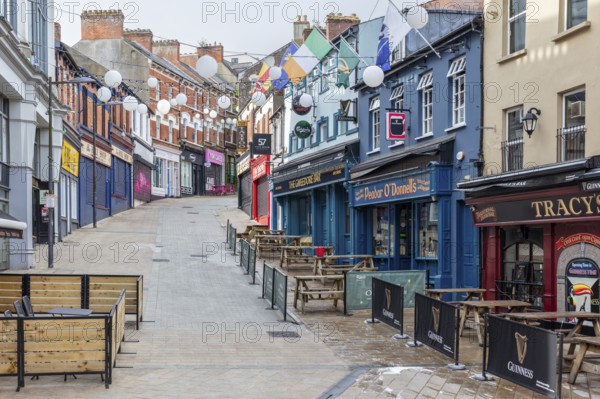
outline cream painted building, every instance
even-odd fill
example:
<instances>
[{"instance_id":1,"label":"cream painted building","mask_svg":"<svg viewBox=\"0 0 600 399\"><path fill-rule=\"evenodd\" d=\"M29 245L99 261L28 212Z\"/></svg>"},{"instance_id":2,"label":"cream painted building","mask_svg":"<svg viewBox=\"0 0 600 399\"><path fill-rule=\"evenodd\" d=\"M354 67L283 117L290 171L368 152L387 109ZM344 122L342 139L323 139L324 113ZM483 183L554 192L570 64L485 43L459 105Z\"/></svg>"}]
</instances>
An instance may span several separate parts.
<instances>
[{"instance_id":1,"label":"cream painted building","mask_svg":"<svg viewBox=\"0 0 600 399\"><path fill-rule=\"evenodd\" d=\"M486 0L484 8L484 35L483 78L484 102L481 151L478 162L478 177L459 182L458 187L464 190L476 225L482 229L482 285L487 291L487 299L514 299L527 301L534 307L546 310L583 310L600 312L600 176L600 119L594 112L600 103L600 45L600 0ZM537 125L533 131L523 122L537 118Z\"/></svg>"}]
</instances>

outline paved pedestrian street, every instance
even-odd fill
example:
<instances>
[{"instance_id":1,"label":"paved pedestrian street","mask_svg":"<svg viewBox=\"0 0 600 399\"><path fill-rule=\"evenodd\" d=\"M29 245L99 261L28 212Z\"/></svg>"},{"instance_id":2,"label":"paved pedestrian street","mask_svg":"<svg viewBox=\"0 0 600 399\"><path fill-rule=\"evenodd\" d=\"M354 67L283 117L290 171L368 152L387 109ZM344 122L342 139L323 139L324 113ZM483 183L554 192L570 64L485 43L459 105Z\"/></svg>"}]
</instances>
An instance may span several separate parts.
<instances>
[{"instance_id":1,"label":"paved pedestrian street","mask_svg":"<svg viewBox=\"0 0 600 399\"><path fill-rule=\"evenodd\" d=\"M98 376L80 376L63 381L63 376L42 376L37 380L26 379L24 388L16 395L16 377L0 377L0 398L237 398L532 398L536 396L505 381L478 382L469 377L481 371L481 353L471 329L461 341L461 361L467 365L467 371L450 371L446 366L450 361L428 348L407 349L404 341L391 339L395 331L386 325L364 323L371 314L361 311L345 318L328 302L311 305L305 315L295 311L290 300L288 321L295 319L300 323L282 322L280 312L266 309L268 304L260 298L260 285L251 285L236 262L236 258L223 246L226 219L241 228L250 221L235 205L235 197L170 199L154 202L99 222L97 230L87 227L76 231L60 246L62 253L54 269L47 269L42 248L37 255L34 273L79 274L144 274L144 321L137 332L131 319L127 323L126 340L117 359L112 385L107 390ZM581 373L575 387L563 382L563 398L600 398L600 378ZM412 321L412 314L408 311L405 318Z\"/></svg>"}]
</instances>

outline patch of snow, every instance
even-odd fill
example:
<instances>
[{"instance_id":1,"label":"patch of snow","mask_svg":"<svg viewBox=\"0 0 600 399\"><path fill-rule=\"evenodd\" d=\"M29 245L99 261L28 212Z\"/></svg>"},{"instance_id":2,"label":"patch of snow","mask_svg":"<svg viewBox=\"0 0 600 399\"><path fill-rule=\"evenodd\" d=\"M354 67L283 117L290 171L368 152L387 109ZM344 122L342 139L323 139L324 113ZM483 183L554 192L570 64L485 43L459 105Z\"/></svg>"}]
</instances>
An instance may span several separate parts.
<instances>
[{"instance_id":1,"label":"patch of snow","mask_svg":"<svg viewBox=\"0 0 600 399\"><path fill-rule=\"evenodd\" d=\"M427 372L431 373L433 371L431 370L419 367L390 367L388 368L384 368L379 370L380 374L387 375L397 375L402 373L403 371L408 370L412 370L418 372Z\"/></svg>"}]
</instances>

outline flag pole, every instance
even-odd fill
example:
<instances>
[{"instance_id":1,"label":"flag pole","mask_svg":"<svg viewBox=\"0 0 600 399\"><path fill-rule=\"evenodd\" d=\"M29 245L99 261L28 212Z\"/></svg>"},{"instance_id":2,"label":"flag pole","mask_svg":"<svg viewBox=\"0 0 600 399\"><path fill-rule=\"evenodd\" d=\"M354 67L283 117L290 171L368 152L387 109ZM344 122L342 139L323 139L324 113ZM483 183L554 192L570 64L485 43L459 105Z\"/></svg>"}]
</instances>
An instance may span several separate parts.
<instances>
[{"instance_id":1,"label":"flag pole","mask_svg":"<svg viewBox=\"0 0 600 399\"><path fill-rule=\"evenodd\" d=\"M434 49L434 48L431 44L421 33L418 29L413 28L416 32L425 42L431 49L440 59L442 58L438 51ZM400 10L395 4L392 0L388 0L390 4L394 6L404 17L406 20L406 13L404 10Z\"/></svg>"}]
</instances>

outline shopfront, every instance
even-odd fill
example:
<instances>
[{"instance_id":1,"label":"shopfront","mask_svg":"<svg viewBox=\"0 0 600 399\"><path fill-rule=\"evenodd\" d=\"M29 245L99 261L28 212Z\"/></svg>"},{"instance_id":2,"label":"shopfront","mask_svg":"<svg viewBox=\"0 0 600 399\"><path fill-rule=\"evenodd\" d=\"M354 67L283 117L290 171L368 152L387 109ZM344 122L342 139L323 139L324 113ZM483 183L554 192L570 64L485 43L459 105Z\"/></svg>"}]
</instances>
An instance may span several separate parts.
<instances>
[{"instance_id":1,"label":"shopfront","mask_svg":"<svg viewBox=\"0 0 600 399\"><path fill-rule=\"evenodd\" d=\"M154 169L152 184L152 197L158 199L168 197L180 197L180 150L165 146L159 146L156 142L155 146Z\"/></svg>"},{"instance_id":2,"label":"shopfront","mask_svg":"<svg viewBox=\"0 0 600 399\"><path fill-rule=\"evenodd\" d=\"M183 150L181 156L181 194L189 196L196 195L203 195L204 191L204 187L203 180L204 182L203 171L204 156L202 153L188 150Z\"/></svg>"},{"instance_id":3,"label":"shopfront","mask_svg":"<svg viewBox=\"0 0 600 399\"><path fill-rule=\"evenodd\" d=\"M205 149L205 160L204 164L205 168L205 189L207 193L215 192L215 187L223 185L224 180L224 176L225 154L209 149Z\"/></svg>"},{"instance_id":4,"label":"shopfront","mask_svg":"<svg viewBox=\"0 0 600 399\"><path fill-rule=\"evenodd\" d=\"M80 165L80 154L78 142L72 139L76 132L71 132L66 129L63 138L63 143L61 159L61 168L59 182L58 204L59 208L59 227L58 225L59 240L72 233L72 231L78 228L79 224L79 197L78 192Z\"/></svg>"},{"instance_id":5,"label":"shopfront","mask_svg":"<svg viewBox=\"0 0 600 399\"><path fill-rule=\"evenodd\" d=\"M133 185L134 207L151 201L152 183L152 172L154 168L154 154L153 149L147 142L136 135L134 135L135 145L133 159Z\"/></svg>"},{"instance_id":6,"label":"shopfront","mask_svg":"<svg viewBox=\"0 0 600 399\"><path fill-rule=\"evenodd\" d=\"M549 311L564 310L600 311L600 291L598 285L600 277L600 182L600 174L581 170L561 171L543 167L526 177L516 178L483 178L473 182L461 184L461 188L466 189L475 224L482 229L484 265L482 286L488 290L487 297L491 299L516 299L530 302L532 306Z\"/></svg>"},{"instance_id":7,"label":"shopfront","mask_svg":"<svg viewBox=\"0 0 600 399\"><path fill-rule=\"evenodd\" d=\"M94 180L94 171L93 162L94 156L93 145L90 138L86 136L82 137L81 145L81 149L79 185L79 216L80 226L85 226L93 222L94 186L95 182L95 194L96 216L98 221L110 216L111 194L112 148L104 140L96 139L96 172Z\"/></svg>"},{"instance_id":8,"label":"shopfront","mask_svg":"<svg viewBox=\"0 0 600 399\"><path fill-rule=\"evenodd\" d=\"M250 172L250 152L248 151L239 158L236 165L238 180L238 208L242 209L248 216L251 216L252 210L252 178Z\"/></svg>"},{"instance_id":9,"label":"shopfront","mask_svg":"<svg viewBox=\"0 0 600 399\"><path fill-rule=\"evenodd\" d=\"M250 166L252 181L252 218L260 224L269 225L270 219L270 207L271 209L270 198L269 183L268 176L270 172L270 167L269 162L270 156L266 155L262 155L250 161Z\"/></svg>"},{"instance_id":10,"label":"shopfront","mask_svg":"<svg viewBox=\"0 0 600 399\"><path fill-rule=\"evenodd\" d=\"M129 209L133 206L132 195L132 183L133 179L132 172L133 156L131 152L133 148L128 148L124 146L112 144L112 175L111 208L111 216Z\"/></svg>"}]
</instances>

